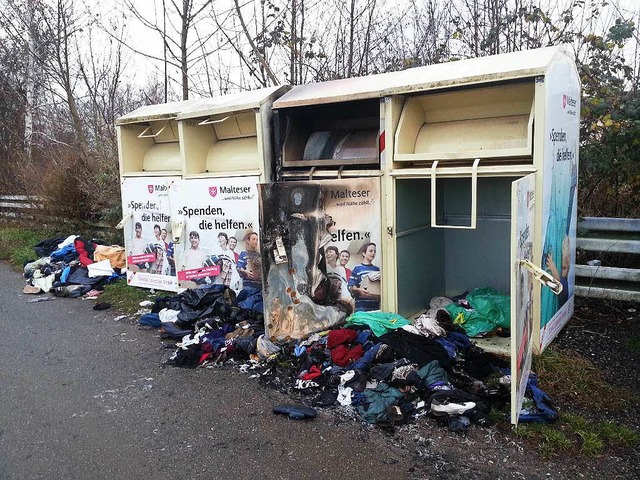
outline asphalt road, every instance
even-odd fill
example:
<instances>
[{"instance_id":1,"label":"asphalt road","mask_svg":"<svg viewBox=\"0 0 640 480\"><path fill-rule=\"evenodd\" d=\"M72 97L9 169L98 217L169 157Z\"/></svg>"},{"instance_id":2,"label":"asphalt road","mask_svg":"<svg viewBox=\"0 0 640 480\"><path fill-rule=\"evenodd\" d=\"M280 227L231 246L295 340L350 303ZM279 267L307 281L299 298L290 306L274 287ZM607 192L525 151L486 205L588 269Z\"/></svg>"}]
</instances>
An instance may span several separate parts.
<instances>
[{"instance_id":1,"label":"asphalt road","mask_svg":"<svg viewBox=\"0 0 640 480\"><path fill-rule=\"evenodd\" d=\"M114 321L116 311L93 312L93 301L70 298L29 304L33 296L22 294L23 278L0 262L0 479L199 479L375 479L406 478L411 461L409 453L389 447L378 430L364 428L355 422L336 422L334 415L324 414L312 421L295 421L270 413L273 405L288 399L232 368L184 370L162 364L171 355L154 331L138 327L129 320Z\"/></svg>"}]
</instances>

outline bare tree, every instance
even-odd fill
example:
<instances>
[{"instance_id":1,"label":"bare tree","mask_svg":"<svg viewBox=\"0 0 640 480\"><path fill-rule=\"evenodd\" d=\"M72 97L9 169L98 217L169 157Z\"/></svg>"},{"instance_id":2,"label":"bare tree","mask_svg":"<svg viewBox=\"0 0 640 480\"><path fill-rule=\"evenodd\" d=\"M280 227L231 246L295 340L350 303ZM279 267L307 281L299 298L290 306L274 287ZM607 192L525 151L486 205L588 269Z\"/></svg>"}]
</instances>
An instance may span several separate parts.
<instances>
[{"instance_id":1,"label":"bare tree","mask_svg":"<svg viewBox=\"0 0 640 480\"><path fill-rule=\"evenodd\" d=\"M166 93L169 79L167 65L179 69L182 99L186 101L189 97L189 77L191 68L200 62L205 61L212 52L205 47L216 32L211 31L204 35L198 33L198 26L206 9L212 5L213 0L162 0L160 4L160 15L157 11L156 1L154 0L154 13L150 15L140 10L133 0L122 0L124 15L130 14L145 27L158 34L162 42L163 48L162 56L156 53L139 49L131 42L122 37L117 39L134 52L147 58L162 62L164 70L165 88ZM195 36L195 41L189 37Z\"/></svg>"}]
</instances>

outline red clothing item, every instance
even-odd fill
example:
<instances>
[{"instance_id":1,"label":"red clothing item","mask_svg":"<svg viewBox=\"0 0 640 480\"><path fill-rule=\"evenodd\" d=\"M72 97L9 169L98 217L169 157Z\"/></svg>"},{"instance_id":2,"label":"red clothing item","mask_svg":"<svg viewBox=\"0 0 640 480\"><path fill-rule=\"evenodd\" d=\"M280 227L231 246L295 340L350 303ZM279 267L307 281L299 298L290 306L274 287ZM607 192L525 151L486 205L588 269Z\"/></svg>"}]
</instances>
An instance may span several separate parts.
<instances>
[{"instance_id":1,"label":"red clothing item","mask_svg":"<svg viewBox=\"0 0 640 480\"><path fill-rule=\"evenodd\" d=\"M77 239L74 242L74 247L79 256L79 260L82 265L86 267L94 262L88 255L87 250L86 252L84 241Z\"/></svg>"},{"instance_id":2,"label":"red clothing item","mask_svg":"<svg viewBox=\"0 0 640 480\"><path fill-rule=\"evenodd\" d=\"M301 376L301 379L306 381L307 380L312 380L322 375L322 372L318 366L314 365L309 369L309 371Z\"/></svg>"},{"instance_id":3,"label":"red clothing item","mask_svg":"<svg viewBox=\"0 0 640 480\"><path fill-rule=\"evenodd\" d=\"M364 354L364 348L359 344L351 348L350 348L345 345L340 345L331 350L331 354L332 358L334 364L341 367L346 367L357 360L361 358Z\"/></svg>"},{"instance_id":4,"label":"red clothing item","mask_svg":"<svg viewBox=\"0 0 640 480\"><path fill-rule=\"evenodd\" d=\"M352 342L356 339L357 335L357 331L350 329L340 329L336 330L331 330L328 336L327 347L330 349L337 347L339 345Z\"/></svg>"}]
</instances>

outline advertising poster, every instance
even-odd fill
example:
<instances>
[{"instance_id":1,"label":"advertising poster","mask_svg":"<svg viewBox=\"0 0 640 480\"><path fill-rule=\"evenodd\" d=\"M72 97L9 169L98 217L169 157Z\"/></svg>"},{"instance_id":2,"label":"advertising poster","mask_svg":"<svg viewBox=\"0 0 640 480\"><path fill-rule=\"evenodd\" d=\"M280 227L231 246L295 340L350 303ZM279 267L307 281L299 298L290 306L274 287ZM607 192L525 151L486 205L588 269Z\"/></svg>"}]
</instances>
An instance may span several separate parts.
<instances>
[{"instance_id":1,"label":"advertising poster","mask_svg":"<svg viewBox=\"0 0 640 480\"><path fill-rule=\"evenodd\" d=\"M123 213L132 212L132 219L126 224L124 232L127 261L127 283L132 286L177 292L177 285L171 227L171 211L169 199L169 189L181 181L179 177L161 177L147 178L126 178L122 180Z\"/></svg>"},{"instance_id":2,"label":"advertising poster","mask_svg":"<svg viewBox=\"0 0 640 480\"><path fill-rule=\"evenodd\" d=\"M354 311L380 310L381 293L380 222L380 178L360 178L356 179L287 182L260 185L260 217L262 238L261 242L265 284L263 293L267 335L272 339L301 338L335 325Z\"/></svg>"},{"instance_id":3,"label":"advertising poster","mask_svg":"<svg viewBox=\"0 0 640 480\"><path fill-rule=\"evenodd\" d=\"M543 195L542 228L543 249L540 265L564 286L561 295L555 295L549 288L541 287L540 349L544 349L557 334L570 318L574 310L575 260L576 227L577 217L577 191L580 101L580 91L573 64L568 59L553 66L546 78L548 92L546 109L545 148Z\"/></svg>"},{"instance_id":4,"label":"advertising poster","mask_svg":"<svg viewBox=\"0 0 640 480\"><path fill-rule=\"evenodd\" d=\"M535 173L513 182L512 190L512 216L515 220L512 233L513 242L512 246L513 270L512 275L513 283L512 288L516 296L512 300L511 311L511 422L517 425L531 367L533 344L532 334L533 330L533 274L521 265L523 261L533 262L533 244L535 201Z\"/></svg>"},{"instance_id":5,"label":"advertising poster","mask_svg":"<svg viewBox=\"0 0 640 480\"><path fill-rule=\"evenodd\" d=\"M258 176L246 177L217 178L205 179L188 179L173 188L171 192L171 204L176 221L184 223L180 244L176 246L176 266L179 289L194 288L203 284L222 284L228 286L238 293L244 288L261 289L261 268L259 250L258 225L258 207L257 188Z\"/></svg>"}]
</instances>

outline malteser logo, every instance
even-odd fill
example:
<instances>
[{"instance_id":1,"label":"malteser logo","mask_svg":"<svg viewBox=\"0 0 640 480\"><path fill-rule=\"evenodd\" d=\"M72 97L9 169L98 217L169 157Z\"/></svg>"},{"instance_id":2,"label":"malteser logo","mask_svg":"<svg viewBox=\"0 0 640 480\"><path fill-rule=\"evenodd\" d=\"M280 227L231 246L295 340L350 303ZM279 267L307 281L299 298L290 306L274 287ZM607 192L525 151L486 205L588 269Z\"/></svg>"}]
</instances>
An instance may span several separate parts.
<instances>
[{"instance_id":1,"label":"malteser logo","mask_svg":"<svg viewBox=\"0 0 640 480\"><path fill-rule=\"evenodd\" d=\"M563 109L566 109L567 106L572 107L576 107L578 101L569 95L563 94L562 102L563 104Z\"/></svg>"},{"instance_id":2,"label":"malteser logo","mask_svg":"<svg viewBox=\"0 0 640 480\"><path fill-rule=\"evenodd\" d=\"M149 193L152 194L155 192L164 192L168 191L169 187L166 185L155 185L149 184L147 187Z\"/></svg>"},{"instance_id":3,"label":"malteser logo","mask_svg":"<svg viewBox=\"0 0 640 480\"><path fill-rule=\"evenodd\" d=\"M218 187L216 186L211 186L213 187L209 187L209 193L211 197L216 197L218 192Z\"/></svg>"}]
</instances>

